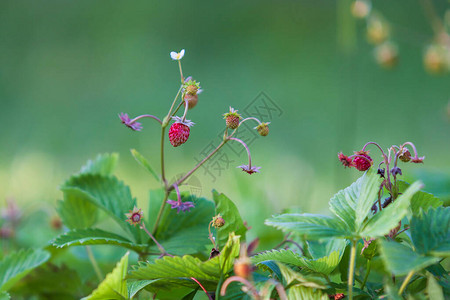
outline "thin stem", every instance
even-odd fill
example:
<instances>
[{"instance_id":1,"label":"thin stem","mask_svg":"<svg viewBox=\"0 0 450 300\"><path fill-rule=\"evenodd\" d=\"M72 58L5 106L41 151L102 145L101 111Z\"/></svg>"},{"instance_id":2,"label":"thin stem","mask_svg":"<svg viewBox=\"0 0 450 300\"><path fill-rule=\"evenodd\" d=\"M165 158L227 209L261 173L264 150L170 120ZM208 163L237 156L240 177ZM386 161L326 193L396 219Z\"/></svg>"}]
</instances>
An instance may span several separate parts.
<instances>
[{"instance_id":1,"label":"thin stem","mask_svg":"<svg viewBox=\"0 0 450 300\"><path fill-rule=\"evenodd\" d=\"M362 151L366 151L365 150L368 145L372 145L371 144L376 146L382 153L382 155L386 155L385 154L383 150L379 144L375 142L368 142L363 146Z\"/></svg>"},{"instance_id":2,"label":"thin stem","mask_svg":"<svg viewBox=\"0 0 450 300\"><path fill-rule=\"evenodd\" d=\"M242 144L246 150L248 155L249 164L249 168L251 168L251 157L249 149L247 145L241 140L237 138L230 137L227 139L236 141Z\"/></svg>"},{"instance_id":3,"label":"thin stem","mask_svg":"<svg viewBox=\"0 0 450 300\"><path fill-rule=\"evenodd\" d=\"M209 224L208 228L209 234L209 238L212 243L214 248L216 248L215 241L213 235L211 231L211 226L213 222L212 220Z\"/></svg>"},{"instance_id":4,"label":"thin stem","mask_svg":"<svg viewBox=\"0 0 450 300\"><path fill-rule=\"evenodd\" d=\"M183 98L182 100L179 104L175 110L172 114L171 116L174 116L178 111L183 104L184 102Z\"/></svg>"},{"instance_id":5,"label":"thin stem","mask_svg":"<svg viewBox=\"0 0 450 300\"><path fill-rule=\"evenodd\" d=\"M88 255L88 257L99 280L101 282L103 279L103 275L98 265L94 255L90 246L86 246L86 250Z\"/></svg>"},{"instance_id":6,"label":"thin stem","mask_svg":"<svg viewBox=\"0 0 450 300\"><path fill-rule=\"evenodd\" d=\"M226 140L226 139L222 141L221 144L206 157L200 162L190 171L183 176L183 177L178 180L168 188L168 192L169 191L173 189L175 184L179 186L201 166L209 159L218 151L223 147L228 140Z\"/></svg>"},{"instance_id":7,"label":"thin stem","mask_svg":"<svg viewBox=\"0 0 450 300\"><path fill-rule=\"evenodd\" d=\"M209 294L203 286L196 278L192 277L189 278L191 279L197 283L205 293L207 296L209 300L212 300L211 296Z\"/></svg>"},{"instance_id":8,"label":"thin stem","mask_svg":"<svg viewBox=\"0 0 450 300\"><path fill-rule=\"evenodd\" d=\"M166 190L164 198L157 216L152 232L154 234L156 234L157 229L166 205L167 200L169 195L169 191Z\"/></svg>"},{"instance_id":9,"label":"thin stem","mask_svg":"<svg viewBox=\"0 0 450 300\"><path fill-rule=\"evenodd\" d=\"M146 114L142 115L141 115L131 120L130 123L133 123L138 120L142 118L151 118L155 120L162 125L162 121L157 117L152 115Z\"/></svg>"},{"instance_id":10,"label":"thin stem","mask_svg":"<svg viewBox=\"0 0 450 300\"><path fill-rule=\"evenodd\" d=\"M259 126L261 123L262 122L258 119L254 117L248 117L244 119L239 123L239 126L245 122L245 121L250 120L256 120L254 121L258 122Z\"/></svg>"},{"instance_id":11,"label":"thin stem","mask_svg":"<svg viewBox=\"0 0 450 300\"><path fill-rule=\"evenodd\" d=\"M362 284L360 288L362 291L364 288L366 283L371 270L371 261L370 258L367 262L366 269L366 273Z\"/></svg>"},{"instance_id":12,"label":"thin stem","mask_svg":"<svg viewBox=\"0 0 450 300\"><path fill-rule=\"evenodd\" d=\"M350 258L349 266L348 283L348 292L349 300L352 300L353 298L353 290L354 270L355 266L356 248L356 241L354 240L353 239L352 244Z\"/></svg>"},{"instance_id":13,"label":"thin stem","mask_svg":"<svg viewBox=\"0 0 450 300\"><path fill-rule=\"evenodd\" d=\"M414 271L410 271L405 278L399 290L398 295L401 295L411 279L414 274Z\"/></svg>"},{"instance_id":14,"label":"thin stem","mask_svg":"<svg viewBox=\"0 0 450 300\"><path fill-rule=\"evenodd\" d=\"M144 222L143 221L140 227L140 228L144 230L155 243L163 255L167 255L171 256L173 255L168 254L164 248L155 238L148 230L145 226Z\"/></svg>"},{"instance_id":15,"label":"thin stem","mask_svg":"<svg viewBox=\"0 0 450 300\"><path fill-rule=\"evenodd\" d=\"M183 85L181 85L176 95L176 96L173 101L170 108L168 113L167 116L168 117L170 118L171 116L172 111L177 99L178 99L178 95L179 96L181 91L183 87Z\"/></svg>"},{"instance_id":16,"label":"thin stem","mask_svg":"<svg viewBox=\"0 0 450 300\"><path fill-rule=\"evenodd\" d=\"M181 78L181 84L185 83L184 82L184 79L182 71L181 62L181 60L178 60L179 69Z\"/></svg>"}]
</instances>

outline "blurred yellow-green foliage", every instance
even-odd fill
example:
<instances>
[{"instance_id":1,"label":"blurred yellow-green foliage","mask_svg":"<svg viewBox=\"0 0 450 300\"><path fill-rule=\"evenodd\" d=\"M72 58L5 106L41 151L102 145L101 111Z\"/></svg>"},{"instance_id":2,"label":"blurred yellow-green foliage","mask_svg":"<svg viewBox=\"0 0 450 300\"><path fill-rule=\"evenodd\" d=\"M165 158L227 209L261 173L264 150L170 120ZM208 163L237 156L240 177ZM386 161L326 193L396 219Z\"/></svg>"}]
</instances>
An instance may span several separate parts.
<instances>
[{"instance_id":1,"label":"blurred yellow-green foliage","mask_svg":"<svg viewBox=\"0 0 450 300\"><path fill-rule=\"evenodd\" d=\"M141 204L148 198L148 190L158 185L131 157L129 149L136 148L159 169L159 130L151 120L145 120L143 132L131 132L120 123L117 113L126 112L133 116L148 112L163 117L179 86L178 66L169 57L169 51L185 48L186 54L182 61L184 73L200 81L204 91L196 108L188 114L195 123L189 141L175 150L167 143L168 178L186 171L195 164L195 158L224 128L223 114L231 106L241 111L263 91L282 109L282 116L272 116L269 136L257 139L251 146L254 164L262 167L261 174L249 176L234 167L246 163L245 155L231 157L234 161L215 181L202 172L196 173L202 194L210 198L211 189L216 188L234 200L251 227L262 228L263 219L288 207L316 213L327 210L326 203L335 192L353 181L358 171L341 168L336 156L339 151L346 153L359 149L367 141L377 141L384 147L412 140L426 159L424 166L413 165L405 167L403 172L420 178L419 168L440 178L449 176L450 125L449 120L450 81L448 74L433 77L423 69L423 51L433 38L433 31L419 1L376 1L373 8L381 12L391 23L392 38L399 47L399 64L391 70L380 69L373 56L373 47L366 40L364 23L350 15L350 1L126 1L37 1L5 0L0 3L0 203L10 196L28 210L42 209L52 216L55 202L61 197L58 186L88 159L105 152L118 152L121 158L117 175L128 184ZM448 1L433 1L439 14L443 17Z\"/></svg>"}]
</instances>

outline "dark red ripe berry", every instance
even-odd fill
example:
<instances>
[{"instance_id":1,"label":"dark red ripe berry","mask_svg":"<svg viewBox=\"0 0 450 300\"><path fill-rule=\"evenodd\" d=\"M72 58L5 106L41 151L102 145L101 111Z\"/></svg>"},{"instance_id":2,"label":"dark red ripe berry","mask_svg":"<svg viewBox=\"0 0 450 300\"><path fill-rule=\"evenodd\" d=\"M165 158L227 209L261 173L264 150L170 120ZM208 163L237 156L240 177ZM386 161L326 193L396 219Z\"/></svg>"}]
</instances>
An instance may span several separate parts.
<instances>
[{"instance_id":1,"label":"dark red ripe berry","mask_svg":"<svg viewBox=\"0 0 450 300\"><path fill-rule=\"evenodd\" d=\"M356 154L354 155L358 155L353 158L353 163L356 169L357 169L360 171L365 171L369 169L372 166L373 162L372 158L368 155L369 151L359 151L354 153Z\"/></svg>"},{"instance_id":2,"label":"dark red ripe berry","mask_svg":"<svg viewBox=\"0 0 450 300\"><path fill-rule=\"evenodd\" d=\"M181 123L173 123L170 128L169 133L169 140L172 145L172 146L177 147L183 144L188 140L190 132L190 128L186 125Z\"/></svg>"}]
</instances>

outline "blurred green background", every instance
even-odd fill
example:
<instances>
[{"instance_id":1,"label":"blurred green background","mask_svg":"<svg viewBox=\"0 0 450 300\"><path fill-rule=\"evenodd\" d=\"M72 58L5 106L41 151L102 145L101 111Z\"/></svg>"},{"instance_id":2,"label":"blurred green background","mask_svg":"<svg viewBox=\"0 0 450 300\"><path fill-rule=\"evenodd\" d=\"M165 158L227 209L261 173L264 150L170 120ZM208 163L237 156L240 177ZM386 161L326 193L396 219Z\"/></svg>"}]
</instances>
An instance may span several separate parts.
<instances>
[{"instance_id":1,"label":"blurred green background","mask_svg":"<svg viewBox=\"0 0 450 300\"><path fill-rule=\"evenodd\" d=\"M423 67L423 49L433 38L433 31L419 1L376 1L374 7L391 23L392 39L398 44L400 58L398 66L391 70L382 69L373 58L373 46L366 41L364 21L353 19L350 13L350 1L128 1L35 1L5 0L0 2L0 121L0 204L13 197L27 211L40 210L50 217L55 214L54 207L61 194L57 187L90 158L105 152L118 152L121 157L117 173L130 187L140 203L144 206L150 190L158 185L132 158L129 149L136 148L159 169L159 130L153 120L144 120L143 132L132 132L121 124L116 114L126 112L133 116L149 112L163 118L179 86L178 64L170 59L169 51L187 49L182 61L184 73L200 81L204 90L195 109L187 117L196 123L186 144L176 149L167 144L168 177L185 172L195 164L195 158L224 128L223 114L231 106L241 111L263 92L282 110L281 116L272 115L269 136L255 140L251 145L254 164L262 167L261 173L249 176L234 167L247 163L245 154L238 156L227 150L234 162L214 180L202 171L196 173L202 195L211 198L210 190L215 187L236 202L243 216L253 228L252 236L268 232L263 224L264 218L288 208L310 212L328 212L327 202L334 193L351 183L360 174L355 170L344 169L337 160L337 152L352 153L368 141L378 141L384 148L411 140L426 158L425 165L404 165L403 172L413 179L434 176L444 183L428 187L439 194L448 194L450 131L449 121L450 79L448 75L432 76ZM441 18L449 5L447 0L433 1ZM373 149L374 158L380 155Z\"/></svg>"}]
</instances>

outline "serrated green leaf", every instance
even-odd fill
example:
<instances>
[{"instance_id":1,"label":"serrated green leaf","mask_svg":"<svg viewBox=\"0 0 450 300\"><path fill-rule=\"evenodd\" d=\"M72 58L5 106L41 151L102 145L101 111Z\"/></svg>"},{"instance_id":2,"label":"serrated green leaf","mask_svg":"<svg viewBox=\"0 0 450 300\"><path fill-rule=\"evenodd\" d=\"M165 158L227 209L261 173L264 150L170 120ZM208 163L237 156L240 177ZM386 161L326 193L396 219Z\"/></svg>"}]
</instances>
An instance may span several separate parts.
<instances>
[{"instance_id":1,"label":"serrated green leaf","mask_svg":"<svg viewBox=\"0 0 450 300\"><path fill-rule=\"evenodd\" d=\"M309 214L284 214L270 218L265 221L265 224L275 227L284 231L294 232L308 239L314 239L338 237L344 238L352 235L352 233L346 229L347 225L341 220L336 217L330 217L321 215Z\"/></svg>"},{"instance_id":2,"label":"serrated green leaf","mask_svg":"<svg viewBox=\"0 0 450 300\"><path fill-rule=\"evenodd\" d=\"M300 273L296 272L282 263L278 262L276 262L279 268L285 283L285 287L293 283L300 286L308 287L316 289L325 289L326 287L323 283L322 281L315 277L310 276L306 276Z\"/></svg>"},{"instance_id":3,"label":"serrated green leaf","mask_svg":"<svg viewBox=\"0 0 450 300\"><path fill-rule=\"evenodd\" d=\"M235 258L239 252L239 236L235 236L231 234L228 242L222 250L220 255L206 261L202 261L195 257L188 255L181 257L172 257L166 256L161 259L157 259L153 262L143 263L130 272L129 278L140 280L155 280L149 285L156 289L168 289L181 286L185 286L195 288L199 285L190 278L195 277L207 290L214 290L220 280L222 273L226 274L231 270Z\"/></svg>"},{"instance_id":4,"label":"serrated green leaf","mask_svg":"<svg viewBox=\"0 0 450 300\"><path fill-rule=\"evenodd\" d=\"M383 236L389 233L391 229L397 226L401 219L407 215L409 208L411 199L414 194L420 190L422 186L422 182L416 181L418 182L413 183L409 188L392 203L387 207L373 216L367 223L363 229L361 233L361 237L376 237Z\"/></svg>"},{"instance_id":5,"label":"serrated green leaf","mask_svg":"<svg viewBox=\"0 0 450 300\"><path fill-rule=\"evenodd\" d=\"M213 199L215 203L215 209L216 215L219 214L222 216L226 223L222 227L217 229L217 235L216 242L219 246L219 249L227 242L229 234L234 231L236 235L240 235L245 241L245 236L247 229L244 224L242 219L236 206L229 198L222 193L219 194L217 191L213 190Z\"/></svg>"},{"instance_id":6,"label":"serrated green leaf","mask_svg":"<svg viewBox=\"0 0 450 300\"><path fill-rule=\"evenodd\" d=\"M380 248L381 255L384 261L386 266L390 271L396 275L404 275L412 271L416 272L439 261L439 258L433 257L429 257L420 255L415 252L410 248L400 243L383 241L379 240Z\"/></svg>"},{"instance_id":7,"label":"serrated green leaf","mask_svg":"<svg viewBox=\"0 0 450 300\"><path fill-rule=\"evenodd\" d=\"M343 247L340 251L333 251L327 256L322 257L314 259L309 259L291 251L292 250L283 250L285 249L267 251L252 257L252 262L256 264L266 261L277 261L283 263L305 268L318 273L329 275L336 267L339 263L343 253Z\"/></svg>"},{"instance_id":8,"label":"serrated green leaf","mask_svg":"<svg viewBox=\"0 0 450 300\"><path fill-rule=\"evenodd\" d=\"M127 287L128 291L129 299L131 299L141 290L153 282L155 281L153 280L138 280L140 281L127 282Z\"/></svg>"},{"instance_id":9,"label":"serrated green leaf","mask_svg":"<svg viewBox=\"0 0 450 300\"><path fill-rule=\"evenodd\" d=\"M450 257L450 207L439 207L435 209L429 209L428 211L412 217L410 226L411 230L411 238L417 252L423 254L434 255L440 257Z\"/></svg>"},{"instance_id":10,"label":"serrated green leaf","mask_svg":"<svg viewBox=\"0 0 450 300\"><path fill-rule=\"evenodd\" d=\"M152 174L156 181L161 181L161 179L158 175L153 169L147 159L142 155L135 149L130 149L131 153L137 162L143 167L151 174Z\"/></svg>"},{"instance_id":11,"label":"serrated green leaf","mask_svg":"<svg viewBox=\"0 0 450 300\"><path fill-rule=\"evenodd\" d=\"M73 229L88 228L92 226L96 223L98 214L98 209L96 205L88 201L85 194L81 193L78 191L64 192L64 197L62 201L58 201L57 206L57 210L63 222L68 228ZM99 154L95 160L89 160L80 170L79 174L96 174L106 176L108 176L112 174L117 164L118 158L119 157L117 153L110 154Z\"/></svg>"},{"instance_id":12,"label":"serrated green leaf","mask_svg":"<svg viewBox=\"0 0 450 300\"><path fill-rule=\"evenodd\" d=\"M60 248L73 246L100 245L113 245L122 247L138 252L145 252L147 245L142 245L136 244L129 240L119 235L98 229L77 229L65 233L57 237L52 243L55 246Z\"/></svg>"},{"instance_id":13,"label":"serrated green leaf","mask_svg":"<svg viewBox=\"0 0 450 300\"><path fill-rule=\"evenodd\" d=\"M210 221L214 215L214 203L203 198L198 198L192 195L182 195L182 201L190 201L194 202L195 206L190 212L182 212L178 213L167 204L161 219L160 224L154 237L161 243L168 253L173 255L194 254L204 250L208 244L212 246L208 238L208 226ZM158 251L154 244L149 248L153 251Z\"/></svg>"},{"instance_id":14,"label":"serrated green leaf","mask_svg":"<svg viewBox=\"0 0 450 300\"><path fill-rule=\"evenodd\" d=\"M288 299L297 300L307 299L324 300L329 300L329 296L320 290L317 290L303 286L295 285L288 289L287 294L288 292Z\"/></svg>"},{"instance_id":15,"label":"serrated green leaf","mask_svg":"<svg viewBox=\"0 0 450 300\"><path fill-rule=\"evenodd\" d=\"M428 273L427 279L428 277L427 284L427 291L429 299L436 300L444 300L444 296L442 288L432 274Z\"/></svg>"},{"instance_id":16,"label":"serrated green leaf","mask_svg":"<svg viewBox=\"0 0 450 300\"><path fill-rule=\"evenodd\" d=\"M373 203L376 198L379 189L380 181L381 181L378 175L371 172L367 172L355 182L351 185L343 190L340 191L332 197L329 203L330 205L330 210L346 224L349 231L356 233L360 231L363 222L369 213Z\"/></svg>"},{"instance_id":17,"label":"serrated green leaf","mask_svg":"<svg viewBox=\"0 0 450 300\"><path fill-rule=\"evenodd\" d=\"M79 229L88 228L92 226L97 222L98 212L98 208L93 204L89 202L84 194L79 191L73 190L75 191L68 191L64 193L63 200L57 202L57 211L63 222L68 228L73 229Z\"/></svg>"},{"instance_id":18,"label":"serrated green leaf","mask_svg":"<svg viewBox=\"0 0 450 300\"><path fill-rule=\"evenodd\" d=\"M9 290L14 284L26 275L33 269L37 267L45 262L50 258L50 254L46 251L40 250L41 249L35 250L30 249L28 250L21 250L17 252L13 252L10 254L4 257L0 263L0 292Z\"/></svg>"},{"instance_id":19,"label":"serrated green leaf","mask_svg":"<svg viewBox=\"0 0 450 300\"><path fill-rule=\"evenodd\" d=\"M128 299L128 291L127 287L126 278L128 266L128 259L129 253L127 252L117 264L111 273L107 274L105 278L95 290L88 296L82 299L85 300L99 300L110 299L119 300Z\"/></svg>"},{"instance_id":20,"label":"serrated green leaf","mask_svg":"<svg viewBox=\"0 0 450 300\"><path fill-rule=\"evenodd\" d=\"M104 154L99 154L95 160L90 160L80 169L80 174L97 174L101 175L106 176L112 175L116 167L119 157L118 153L106 153Z\"/></svg>"},{"instance_id":21,"label":"serrated green leaf","mask_svg":"<svg viewBox=\"0 0 450 300\"><path fill-rule=\"evenodd\" d=\"M84 200L88 201L103 210L117 222L125 231L130 232L136 241L140 243L140 233L139 229L127 223L125 214L132 210L136 204L136 200L131 195L130 188L113 176L107 177L100 175L82 174L70 178L60 189L65 193L79 192L84 196Z\"/></svg>"},{"instance_id":22,"label":"serrated green leaf","mask_svg":"<svg viewBox=\"0 0 450 300\"><path fill-rule=\"evenodd\" d=\"M436 208L442 205L444 203L440 199L436 197L432 194L422 191L418 191L411 199L411 208L413 215L417 215L419 214L421 209L426 212L428 209L432 208ZM409 187L409 184L403 181L399 181L399 192L402 193Z\"/></svg>"},{"instance_id":23,"label":"serrated green leaf","mask_svg":"<svg viewBox=\"0 0 450 300\"><path fill-rule=\"evenodd\" d=\"M348 243L345 239L328 239L326 240L317 240L307 241L308 251L313 259L317 259L325 257L336 251L340 253L344 251L345 248Z\"/></svg>"}]
</instances>

